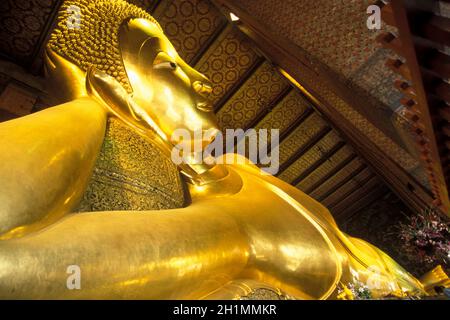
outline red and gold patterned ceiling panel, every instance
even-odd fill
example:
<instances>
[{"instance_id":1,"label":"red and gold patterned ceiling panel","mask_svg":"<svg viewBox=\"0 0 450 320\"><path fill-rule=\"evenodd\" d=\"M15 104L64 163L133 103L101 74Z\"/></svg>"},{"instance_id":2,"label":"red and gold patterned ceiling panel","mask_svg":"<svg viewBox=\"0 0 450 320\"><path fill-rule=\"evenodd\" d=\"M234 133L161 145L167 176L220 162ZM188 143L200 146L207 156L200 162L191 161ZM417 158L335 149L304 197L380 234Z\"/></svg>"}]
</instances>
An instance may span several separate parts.
<instances>
[{"instance_id":1,"label":"red and gold patterned ceiling panel","mask_svg":"<svg viewBox=\"0 0 450 320\"><path fill-rule=\"evenodd\" d=\"M244 129L273 101L290 85L287 82L268 62L264 62L255 72L217 113L219 124L222 129L231 128L240 128Z\"/></svg>"},{"instance_id":2,"label":"red and gold patterned ceiling panel","mask_svg":"<svg viewBox=\"0 0 450 320\"><path fill-rule=\"evenodd\" d=\"M226 23L226 18L219 12L220 11L207 0L163 0L156 9L154 15L159 22L168 38L169 38L180 55L186 62L190 63L195 56L202 48L211 36L222 26Z\"/></svg>"},{"instance_id":3,"label":"red and gold patterned ceiling panel","mask_svg":"<svg viewBox=\"0 0 450 320\"><path fill-rule=\"evenodd\" d=\"M291 165L287 169L280 173L278 177L287 182L292 183L296 178L310 167L317 161L318 161L324 157L326 153L331 151L338 143L342 141L337 134L331 131L315 145L304 154Z\"/></svg>"},{"instance_id":4,"label":"red and gold patterned ceiling panel","mask_svg":"<svg viewBox=\"0 0 450 320\"><path fill-rule=\"evenodd\" d=\"M301 0L275 1L269 0L246 0L241 3L242 7L253 14L257 19L277 28L277 31L314 56L328 64L334 70L347 76L358 69L373 53L377 48L373 40L378 33L367 29L367 7L376 0L313 0Z\"/></svg>"},{"instance_id":5,"label":"red and gold patterned ceiling panel","mask_svg":"<svg viewBox=\"0 0 450 320\"><path fill-rule=\"evenodd\" d=\"M219 99L237 83L258 59L258 55L251 48L248 42L244 40L242 34L232 26L228 26L221 35L202 57L196 66L199 71L207 76L213 83L213 90L209 97L215 106Z\"/></svg>"}]
</instances>

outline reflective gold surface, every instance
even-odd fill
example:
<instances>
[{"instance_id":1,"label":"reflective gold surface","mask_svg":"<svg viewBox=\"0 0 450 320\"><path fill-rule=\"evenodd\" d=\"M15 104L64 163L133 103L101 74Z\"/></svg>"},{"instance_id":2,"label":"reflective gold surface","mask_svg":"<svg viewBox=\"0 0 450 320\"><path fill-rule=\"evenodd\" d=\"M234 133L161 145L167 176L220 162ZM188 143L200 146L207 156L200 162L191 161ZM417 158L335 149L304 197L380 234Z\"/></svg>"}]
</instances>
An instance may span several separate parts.
<instances>
[{"instance_id":1,"label":"reflective gold surface","mask_svg":"<svg viewBox=\"0 0 450 320\"><path fill-rule=\"evenodd\" d=\"M121 1L101 2L81 0L65 2L61 10L59 24L50 41L47 53L47 73L53 81L55 97L68 102L30 116L0 124L0 148L1 152L0 191L0 298L113 299L199 299L237 298L258 287L272 288L296 299L319 299L336 298L338 283L349 283L355 278L364 283L373 283L373 297L382 296L397 291L423 293L423 285L377 248L361 240L348 237L340 231L327 209L297 189L274 177L262 175L258 167L248 164L211 165L191 164L180 166L180 170L190 179L189 190L191 202L186 208L156 211L121 211L69 214L84 191L103 138L107 117L116 117L142 136L155 142L169 154L175 142L170 140L171 133L177 128L217 130L206 96L211 90L208 80L181 60L154 20L145 13ZM88 34L91 29L67 30L64 23L66 6L78 4L89 24L95 25L94 17L109 16L102 32ZM67 288L67 267L75 264L80 268L81 289L72 291ZM104 58L91 50L89 40L102 45L106 39L95 39L103 34L116 47ZM78 43L81 48L66 45L72 37L88 39ZM82 32L77 37L71 32ZM86 57L80 55L84 49ZM185 143L199 143L193 140Z\"/></svg>"},{"instance_id":2,"label":"reflective gold surface","mask_svg":"<svg viewBox=\"0 0 450 320\"><path fill-rule=\"evenodd\" d=\"M0 198L0 239L4 239L22 235L54 222L66 214L72 211L79 201L90 176L98 153L102 143L106 120L106 115L97 103L86 97L31 115L12 121L5 122L0 125L0 147L1 151L0 182L1 187Z\"/></svg>"}]
</instances>

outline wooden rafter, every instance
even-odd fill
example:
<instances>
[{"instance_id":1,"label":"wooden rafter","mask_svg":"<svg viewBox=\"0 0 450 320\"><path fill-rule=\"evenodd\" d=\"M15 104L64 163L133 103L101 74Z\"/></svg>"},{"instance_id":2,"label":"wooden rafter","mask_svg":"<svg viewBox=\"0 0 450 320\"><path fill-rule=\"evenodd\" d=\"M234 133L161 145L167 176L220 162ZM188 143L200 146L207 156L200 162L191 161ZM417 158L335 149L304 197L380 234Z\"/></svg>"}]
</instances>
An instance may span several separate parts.
<instances>
[{"instance_id":1,"label":"wooden rafter","mask_svg":"<svg viewBox=\"0 0 450 320\"><path fill-rule=\"evenodd\" d=\"M357 189L354 193L350 195L332 209L338 223L346 221L363 208L371 204L375 201L386 195L389 191L386 186L380 184L375 180L371 186L370 182L367 187Z\"/></svg>"},{"instance_id":2,"label":"wooden rafter","mask_svg":"<svg viewBox=\"0 0 450 320\"><path fill-rule=\"evenodd\" d=\"M293 185L297 185L299 183L324 163L327 161L346 145L344 141L340 141L331 149L327 152L321 155L323 156L315 162L304 171L298 176L296 177L292 183Z\"/></svg>"},{"instance_id":3,"label":"wooden rafter","mask_svg":"<svg viewBox=\"0 0 450 320\"><path fill-rule=\"evenodd\" d=\"M256 127L260 121L262 121L266 115L270 113L287 95L291 92L292 88L290 85L287 85L276 98L271 101L268 102L263 108L255 117L246 127L245 130Z\"/></svg>"},{"instance_id":4,"label":"wooden rafter","mask_svg":"<svg viewBox=\"0 0 450 320\"><path fill-rule=\"evenodd\" d=\"M343 186L353 179L360 173L368 167L365 165L361 165L355 170L350 173L341 181L334 186L334 187L323 194L317 200L322 201L332 194L338 190Z\"/></svg>"},{"instance_id":5,"label":"wooden rafter","mask_svg":"<svg viewBox=\"0 0 450 320\"><path fill-rule=\"evenodd\" d=\"M281 164L278 175L279 175L283 172L294 163L302 156L316 145L321 140L329 133L330 133L332 129L328 126L325 126L313 136L302 146L290 157L283 163Z\"/></svg>"},{"instance_id":6,"label":"wooden rafter","mask_svg":"<svg viewBox=\"0 0 450 320\"><path fill-rule=\"evenodd\" d=\"M351 162L356 158L357 158L356 154L352 153L346 158L337 165L330 171L324 176L316 182L308 187L305 191L305 193L309 194L311 193L325 183L340 171L343 169Z\"/></svg>"}]
</instances>

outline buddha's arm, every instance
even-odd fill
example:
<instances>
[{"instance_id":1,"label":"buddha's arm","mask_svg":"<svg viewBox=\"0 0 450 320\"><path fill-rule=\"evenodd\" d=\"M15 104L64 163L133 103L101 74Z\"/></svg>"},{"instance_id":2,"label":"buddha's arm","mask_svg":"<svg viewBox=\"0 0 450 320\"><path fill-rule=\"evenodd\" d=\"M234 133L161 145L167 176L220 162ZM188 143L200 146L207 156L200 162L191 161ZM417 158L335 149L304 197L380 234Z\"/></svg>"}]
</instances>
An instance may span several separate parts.
<instances>
[{"instance_id":1,"label":"buddha's arm","mask_svg":"<svg viewBox=\"0 0 450 320\"><path fill-rule=\"evenodd\" d=\"M266 283L284 290L296 297L306 298L327 296L335 281L340 276L339 263L331 245L310 221L306 212L301 213L288 197L280 190L276 193L265 181L236 168L228 167L230 175L211 189L201 189L206 193L204 197L197 195L189 207L167 211L86 213L70 215L43 230L18 239L0 241L0 297L19 298L155 298L203 298L214 292L232 280L242 277ZM81 270L81 290L68 290L66 286L67 275L66 270L71 265L78 265ZM255 205L249 205L250 194Z\"/></svg>"},{"instance_id":2,"label":"buddha's arm","mask_svg":"<svg viewBox=\"0 0 450 320\"><path fill-rule=\"evenodd\" d=\"M38 229L55 221L65 214L71 211L81 197L90 176L103 140L106 122L106 113L99 104L88 98L82 98L21 118L5 122L0 124L0 239L20 236L34 230Z\"/></svg>"},{"instance_id":3,"label":"buddha's arm","mask_svg":"<svg viewBox=\"0 0 450 320\"><path fill-rule=\"evenodd\" d=\"M34 233L18 239L0 241L0 298L40 298L73 299L78 298L101 299L194 299L201 298L227 283L238 275L247 263L249 250L246 238L234 220L229 216L216 211L214 207L198 207L194 205L187 208L171 210L144 212L109 212L85 213L70 215L42 231ZM66 285L68 277L67 270L72 264L80 267L81 290L69 290Z\"/></svg>"}]
</instances>

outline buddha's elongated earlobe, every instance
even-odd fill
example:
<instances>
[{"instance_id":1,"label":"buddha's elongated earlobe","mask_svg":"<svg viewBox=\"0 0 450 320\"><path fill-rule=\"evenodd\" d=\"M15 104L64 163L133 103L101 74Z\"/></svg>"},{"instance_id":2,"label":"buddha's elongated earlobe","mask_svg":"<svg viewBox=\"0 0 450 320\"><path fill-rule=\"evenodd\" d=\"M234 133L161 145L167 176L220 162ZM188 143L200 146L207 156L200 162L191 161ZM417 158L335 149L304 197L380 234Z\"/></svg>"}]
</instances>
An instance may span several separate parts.
<instances>
[{"instance_id":1,"label":"buddha's elongated earlobe","mask_svg":"<svg viewBox=\"0 0 450 320\"><path fill-rule=\"evenodd\" d=\"M130 105L129 100L131 96L115 78L98 69L92 66L87 70L86 79L86 89L89 95L100 100L109 113L110 112L125 122L129 124L130 121L140 121Z\"/></svg>"},{"instance_id":2,"label":"buddha's elongated earlobe","mask_svg":"<svg viewBox=\"0 0 450 320\"><path fill-rule=\"evenodd\" d=\"M108 112L117 117L142 136L151 140L169 157L170 157L173 146L170 140L148 114L134 101L132 97L115 78L91 66L88 70L86 76L86 88L88 95L99 101L105 108ZM179 167L183 173L194 182L199 183L199 178L197 172L190 166L182 163Z\"/></svg>"},{"instance_id":3,"label":"buddha's elongated earlobe","mask_svg":"<svg viewBox=\"0 0 450 320\"><path fill-rule=\"evenodd\" d=\"M162 140L166 143L169 141L165 134L153 120L133 99L132 95L128 93L122 85L113 77L102 71L98 70L92 65L88 70L86 76L86 87L87 91L90 96L99 100L106 110L126 123L140 134L153 139L158 138Z\"/></svg>"}]
</instances>

